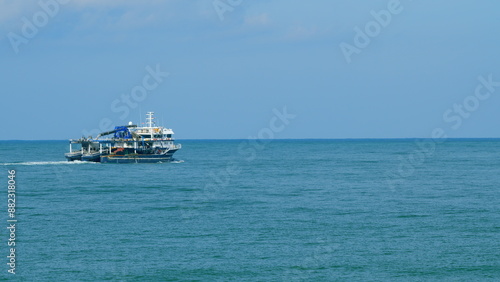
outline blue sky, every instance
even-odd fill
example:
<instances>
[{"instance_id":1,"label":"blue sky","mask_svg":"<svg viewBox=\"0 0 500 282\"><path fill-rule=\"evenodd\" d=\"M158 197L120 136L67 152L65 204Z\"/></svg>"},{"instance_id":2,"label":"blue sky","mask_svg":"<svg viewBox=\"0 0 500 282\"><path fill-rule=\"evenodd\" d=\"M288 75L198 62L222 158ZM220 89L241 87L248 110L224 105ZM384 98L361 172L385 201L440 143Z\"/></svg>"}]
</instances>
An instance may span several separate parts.
<instances>
[{"instance_id":1,"label":"blue sky","mask_svg":"<svg viewBox=\"0 0 500 282\"><path fill-rule=\"evenodd\" d=\"M140 113L153 110L166 126L173 128L178 139L203 138L249 138L267 127L274 114L273 109L281 110L286 106L288 112L297 116L274 136L278 138L398 138L429 137L434 128L442 128L449 137L500 137L500 87L494 85L500 79L500 38L497 34L500 24L500 1L427 1L393 0L379 1L215 0L115 1L53 0L31 1L0 0L0 70L1 84L0 139L62 139L75 138L104 126L125 124L129 121L139 122ZM143 85L145 78L151 89L131 106L122 101L122 95L129 95ZM481 100L475 96L481 77L493 80L493 92L483 85ZM356 45L357 30L361 30L369 40L369 44ZM161 81L150 80L148 69L159 69ZM347 58L341 47L343 43L358 49ZM115 109L128 106L129 114ZM468 103L461 113L454 106L463 107ZM373 13L383 16L378 22Z\"/></svg>"}]
</instances>

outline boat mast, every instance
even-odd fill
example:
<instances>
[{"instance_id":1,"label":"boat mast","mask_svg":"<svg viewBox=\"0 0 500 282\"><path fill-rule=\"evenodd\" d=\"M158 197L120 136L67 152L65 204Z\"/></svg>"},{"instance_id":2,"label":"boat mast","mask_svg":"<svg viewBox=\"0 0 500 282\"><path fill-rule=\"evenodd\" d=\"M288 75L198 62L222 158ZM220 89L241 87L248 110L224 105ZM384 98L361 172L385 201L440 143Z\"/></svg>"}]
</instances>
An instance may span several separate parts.
<instances>
[{"instance_id":1,"label":"boat mast","mask_svg":"<svg viewBox=\"0 0 500 282\"><path fill-rule=\"evenodd\" d=\"M147 115L147 126L148 128L152 128L153 126L153 116L154 112L148 112Z\"/></svg>"}]
</instances>

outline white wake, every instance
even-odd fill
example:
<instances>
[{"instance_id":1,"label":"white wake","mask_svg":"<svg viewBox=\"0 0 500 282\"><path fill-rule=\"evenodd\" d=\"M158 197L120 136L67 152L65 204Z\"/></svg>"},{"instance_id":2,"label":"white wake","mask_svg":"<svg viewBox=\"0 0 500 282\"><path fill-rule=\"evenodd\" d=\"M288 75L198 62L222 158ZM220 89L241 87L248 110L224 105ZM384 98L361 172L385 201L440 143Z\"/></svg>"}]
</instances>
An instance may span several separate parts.
<instances>
[{"instance_id":1,"label":"white wake","mask_svg":"<svg viewBox=\"0 0 500 282\"><path fill-rule=\"evenodd\" d=\"M34 165L69 165L88 164L98 164L95 162L75 161L69 162L71 161L40 161L36 162L27 162L7 163L0 163L0 165L8 166L23 165L29 166Z\"/></svg>"}]
</instances>

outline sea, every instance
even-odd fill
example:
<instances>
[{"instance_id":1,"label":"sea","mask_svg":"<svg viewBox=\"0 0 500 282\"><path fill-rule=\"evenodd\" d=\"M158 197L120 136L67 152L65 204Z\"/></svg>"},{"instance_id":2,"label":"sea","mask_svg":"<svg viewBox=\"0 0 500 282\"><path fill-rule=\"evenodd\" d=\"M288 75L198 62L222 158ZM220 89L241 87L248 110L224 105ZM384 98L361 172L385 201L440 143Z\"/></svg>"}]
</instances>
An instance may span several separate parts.
<instances>
[{"instance_id":1,"label":"sea","mask_svg":"<svg viewBox=\"0 0 500 282\"><path fill-rule=\"evenodd\" d=\"M64 154L69 148L68 141L0 141L0 262L0 279L26 281L500 281L500 139L451 139L447 140L415 139L345 140L180 140L183 146L172 163L144 164L108 164L65 161ZM11 231L12 218L8 212L8 181L11 170L15 170L15 231ZM8 245L14 235L15 265L10 264L12 247ZM15 274L9 272L14 265Z\"/></svg>"}]
</instances>

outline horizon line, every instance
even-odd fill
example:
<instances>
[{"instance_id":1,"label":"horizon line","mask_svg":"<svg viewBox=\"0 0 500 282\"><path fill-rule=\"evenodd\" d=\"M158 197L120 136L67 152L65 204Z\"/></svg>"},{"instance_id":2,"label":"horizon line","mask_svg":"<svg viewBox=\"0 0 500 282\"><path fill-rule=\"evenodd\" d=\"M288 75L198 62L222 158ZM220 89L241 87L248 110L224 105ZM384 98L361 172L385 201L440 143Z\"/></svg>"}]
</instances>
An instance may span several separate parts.
<instances>
[{"instance_id":1,"label":"horizon line","mask_svg":"<svg viewBox=\"0 0 500 282\"><path fill-rule=\"evenodd\" d=\"M436 138L422 137L367 137L351 138L346 138L284 138L262 139L263 140L325 140L413 140L417 139L424 140L432 140ZM252 140L256 140L258 139L240 138L187 138L185 139L176 139L173 141L202 141L206 140L221 141L231 141ZM69 141L69 139L0 139L0 143L2 141ZM496 139L500 140L500 137L450 137L446 138L437 138L444 140L456 140L460 139L462 140L467 139L471 140L476 139Z\"/></svg>"}]
</instances>

